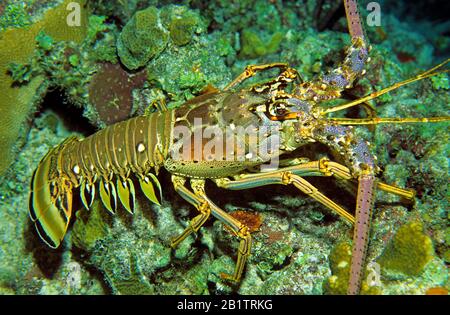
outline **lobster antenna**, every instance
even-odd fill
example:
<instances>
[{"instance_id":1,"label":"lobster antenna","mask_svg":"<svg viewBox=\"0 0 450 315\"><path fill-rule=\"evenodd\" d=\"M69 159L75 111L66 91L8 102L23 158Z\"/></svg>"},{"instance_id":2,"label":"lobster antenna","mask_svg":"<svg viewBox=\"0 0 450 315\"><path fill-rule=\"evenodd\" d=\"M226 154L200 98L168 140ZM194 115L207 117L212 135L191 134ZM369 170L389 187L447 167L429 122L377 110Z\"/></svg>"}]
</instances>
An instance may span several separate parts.
<instances>
[{"instance_id":1,"label":"lobster antenna","mask_svg":"<svg viewBox=\"0 0 450 315\"><path fill-rule=\"evenodd\" d=\"M372 93L366 96L351 102L333 107L323 110L322 114L324 115L330 113L338 111L352 107L368 101L376 98L382 95L398 88L405 85L430 77L443 73L448 73L450 70L445 70L434 72L432 72L450 62L450 58L432 68L412 78L396 83L393 85L384 89Z\"/></svg>"},{"instance_id":2,"label":"lobster antenna","mask_svg":"<svg viewBox=\"0 0 450 315\"><path fill-rule=\"evenodd\" d=\"M419 118L390 118L388 117L384 118L378 117L374 117L372 118L328 118L329 121L332 121L340 125L374 125L384 123L419 123L438 122L449 121L450 117L441 117Z\"/></svg>"}]
</instances>

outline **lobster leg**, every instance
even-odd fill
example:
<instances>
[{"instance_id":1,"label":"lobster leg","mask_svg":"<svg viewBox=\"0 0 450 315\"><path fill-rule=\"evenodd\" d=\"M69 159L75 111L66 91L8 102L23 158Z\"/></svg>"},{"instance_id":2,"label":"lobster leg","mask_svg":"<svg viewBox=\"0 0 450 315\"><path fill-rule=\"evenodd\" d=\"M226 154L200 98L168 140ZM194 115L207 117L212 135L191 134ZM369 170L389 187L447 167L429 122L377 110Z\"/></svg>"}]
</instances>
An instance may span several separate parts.
<instances>
[{"instance_id":1,"label":"lobster leg","mask_svg":"<svg viewBox=\"0 0 450 315\"><path fill-rule=\"evenodd\" d=\"M242 274L244 270L247 259L251 252L251 235L248 227L240 222L213 203L206 195L201 196L210 204L212 213L214 217L215 217L225 224L230 228L234 235L240 238L240 242L238 250L237 260L234 272L232 275L228 274L221 274L221 277L227 280L236 282L240 281Z\"/></svg>"},{"instance_id":2,"label":"lobster leg","mask_svg":"<svg viewBox=\"0 0 450 315\"><path fill-rule=\"evenodd\" d=\"M193 232L196 232L204 223L211 214L229 227L235 235L241 238L240 245L239 244L237 263L233 275L221 274L224 279L235 281L239 281L243 272L248 255L249 256L251 248L251 236L247 226L244 225L214 204L206 195L204 191L204 180L191 180L191 185L194 192L192 192L184 186L185 180L183 177L173 176L172 181L177 192L187 201L196 207L202 213L191 221L189 227L179 236L172 241L172 246L176 246L178 244Z\"/></svg>"},{"instance_id":3,"label":"lobster leg","mask_svg":"<svg viewBox=\"0 0 450 315\"><path fill-rule=\"evenodd\" d=\"M349 168L344 165L331 161L326 158L316 161L309 161L305 162L300 158L282 161L286 164L291 163L291 167L284 168L277 170L291 171L295 174L302 176L332 176L339 180L352 181L353 177ZM399 196L408 200L413 200L415 196L415 191L411 189L404 189L378 181L376 183L377 189Z\"/></svg>"},{"instance_id":4,"label":"lobster leg","mask_svg":"<svg viewBox=\"0 0 450 315\"><path fill-rule=\"evenodd\" d=\"M223 179L225 178L214 180L219 187L232 190L240 190L274 184L280 184L285 185L292 184L304 193L310 196L328 208L340 215L349 223L354 223L355 221L354 217L343 208L324 195L315 187L297 174L302 172L307 175L311 171L306 168L301 170L294 167L282 169L277 171L252 175L244 175L235 180Z\"/></svg>"},{"instance_id":5,"label":"lobster leg","mask_svg":"<svg viewBox=\"0 0 450 315\"><path fill-rule=\"evenodd\" d=\"M352 87L354 82L365 74L365 66L370 60L368 53L370 49L367 44L364 34L356 0L344 0L344 4L345 8L348 25L348 29L351 37L351 46L347 48L346 57L342 64L325 75L316 79L311 82L306 82L298 86L294 93L303 99L318 101L332 99L340 97L343 91Z\"/></svg>"},{"instance_id":6,"label":"lobster leg","mask_svg":"<svg viewBox=\"0 0 450 315\"><path fill-rule=\"evenodd\" d=\"M329 160L324 158L318 161L320 166L319 170L322 174L322 176L333 176L341 180L352 180L353 178L349 168L343 165ZM376 181L376 188L389 193L394 194L401 197L409 200L413 200L415 196L415 191L411 189L404 189L378 181Z\"/></svg>"},{"instance_id":7,"label":"lobster leg","mask_svg":"<svg viewBox=\"0 0 450 315\"><path fill-rule=\"evenodd\" d=\"M353 249L348 294L358 294L359 292L363 275L363 268L369 240L369 231L375 192L376 187L394 194L411 199L415 196L413 192L382 183L378 184L373 174L363 174L358 177L358 189L356 211L356 218L322 194L313 186L298 175L311 176L329 176L333 175L340 179L352 179L349 169L344 166L337 163L323 159L319 161L310 162L266 173L252 174L248 174L242 175L233 180L227 178L215 179L217 186L232 190L239 190L274 184L293 184L303 192L309 195L324 205L336 212L349 222L354 224L355 228L353 242Z\"/></svg>"},{"instance_id":8,"label":"lobster leg","mask_svg":"<svg viewBox=\"0 0 450 315\"><path fill-rule=\"evenodd\" d=\"M184 199L194 206L199 210L200 214L192 219L187 227L182 234L172 240L171 245L174 248L185 239L192 233L195 232L196 233L209 217L211 213L210 207L208 203L203 198L199 197L200 191L203 190L204 181L193 181L191 186L194 190L194 193L192 192L184 186L185 182L184 178L177 176L172 176L172 181L174 185L175 189L180 195Z\"/></svg>"},{"instance_id":9,"label":"lobster leg","mask_svg":"<svg viewBox=\"0 0 450 315\"><path fill-rule=\"evenodd\" d=\"M279 68L281 72L283 72L289 68L288 64L286 63L270 63L272 64L254 65L248 65L243 73L242 73L231 82L224 88L224 92L238 85L248 79L252 77L258 72L259 72L275 68Z\"/></svg>"}]
</instances>

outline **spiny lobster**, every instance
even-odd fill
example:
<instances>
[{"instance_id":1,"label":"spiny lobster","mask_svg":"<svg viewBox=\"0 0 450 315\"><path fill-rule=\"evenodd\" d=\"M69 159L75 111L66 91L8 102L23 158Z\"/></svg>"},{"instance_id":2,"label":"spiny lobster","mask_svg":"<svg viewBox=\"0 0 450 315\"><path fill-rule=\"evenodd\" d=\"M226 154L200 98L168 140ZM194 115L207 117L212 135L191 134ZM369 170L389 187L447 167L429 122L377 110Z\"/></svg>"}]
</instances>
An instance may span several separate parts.
<instances>
[{"instance_id":1,"label":"spiny lobster","mask_svg":"<svg viewBox=\"0 0 450 315\"><path fill-rule=\"evenodd\" d=\"M354 82L365 73L365 67L369 60L369 51L355 0L344 0L351 42L343 63L325 75L308 82L296 83L299 79L297 72L284 63L247 66L244 72L224 88L193 98L177 109L163 110L117 123L86 138L71 137L49 151L43 158L35 171L31 182L30 215L42 240L53 248L58 247L66 234L72 211L73 191L79 187L82 202L88 209L95 198L97 181L100 198L107 209L114 214L119 199L126 210L133 214L135 207L135 188L131 173L135 175L144 194L153 202L158 204L161 187L156 176L160 167L165 167L172 176L173 187L185 200L197 208L199 214L193 218L183 233L172 241L172 246L176 246L190 234L198 231L211 214L222 222L240 239L236 268L233 275L223 275L226 279L240 281L251 246L251 236L248 227L220 208L204 193L205 180L211 180L219 187L232 190L239 190L272 184L293 185L354 225L353 247L348 294L359 294L363 274L375 191L378 189L410 199L414 199L414 192L377 181L376 157L372 155L366 142L355 135L350 125L389 123L447 121L450 117L418 118L331 118L327 114L359 105L406 84L448 71L435 71L450 61L449 60L415 77L343 105L325 108L318 106L323 102L341 97L343 91L353 86ZM304 179L308 176L331 176L344 181L358 180L355 217ZM264 168L265 163L283 156L310 142L321 142L342 157L345 165L324 158L316 162L293 157L282 160L276 168ZM259 72L274 68L279 69L279 75L271 81L238 91L237 85ZM278 143L277 150L268 149L264 156L257 155L250 147L255 137L239 134L237 126L259 132L256 142L258 148ZM203 138L196 142L198 133L203 134L211 127L214 134L227 133L226 139L212 148ZM189 132L180 141L180 130ZM192 147L185 145L192 140L196 144ZM191 190L185 185L189 178Z\"/></svg>"}]
</instances>

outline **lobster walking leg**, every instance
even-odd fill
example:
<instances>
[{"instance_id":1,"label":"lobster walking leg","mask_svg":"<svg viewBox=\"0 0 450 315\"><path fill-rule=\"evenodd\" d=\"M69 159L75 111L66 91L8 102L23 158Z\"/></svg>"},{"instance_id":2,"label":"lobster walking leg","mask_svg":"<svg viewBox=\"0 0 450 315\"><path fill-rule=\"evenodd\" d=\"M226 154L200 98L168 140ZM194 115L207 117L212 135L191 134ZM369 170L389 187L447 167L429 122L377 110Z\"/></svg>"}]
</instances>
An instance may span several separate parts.
<instances>
[{"instance_id":1,"label":"lobster walking leg","mask_svg":"<svg viewBox=\"0 0 450 315\"><path fill-rule=\"evenodd\" d=\"M351 174L350 169L344 165L326 159L319 160L321 176L333 176L338 179L345 180L352 180L353 178ZM401 197L409 200L413 200L415 196L415 191L411 189L404 189L391 185L378 181L376 181L376 188L388 193L394 194ZM314 176L313 174L308 176Z\"/></svg>"},{"instance_id":2,"label":"lobster walking leg","mask_svg":"<svg viewBox=\"0 0 450 315\"><path fill-rule=\"evenodd\" d=\"M282 72L289 68L288 64L286 63L270 63L272 64L255 65L251 65L247 66L243 73L242 73L231 82L224 88L224 92L238 85L248 79L252 77L258 72L269 70L275 68L279 68L281 72Z\"/></svg>"},{"instance_id":3,"label":"lobster walking leg","mask_svg":"<svg viewBox=\"0 0 450 315\"><path fill-rule=\"evenodd\" d=\"M226 189L235 190L240 190L274 184L281 184L283 185L292 184L304 193L310 196L325 206L343 217L348 223L355 223L354 217L343 208L324 195L315 187L297 174L301 173L308 174L311 170L307 168L302 168L301 166L298 168L292 167L266 173L247 175L240 176L239 179L231 180L222 178L215 181L218 186Z\"/></svg>"},{"instance_id":4,"label":"lobster walking leg","mask_svg":"<svg viewBox=\"0 0 450 315\"><path fill-rule=\"evenodd\" d=\"M308 176L334 176L339 179L348 180L352 179L349 169L341 164L322 159L323 160L304 163L270 172L257 174L246 174L238 176L233 180L225 178L215 180L216 184L220 187L233 190L238 190L251 188L273 184L293 184L303 192L309 195L324 205L336 212L349 222L355 224L351 270L348 292L348 294L358 294L360 289L361 282L363 275L363 269L369 238L369 230L372 211L374 200L375 188L378 187L387 192L411 199L414 197L414 192L382 183L377 183L373 174L360 175L359 180L356 213L356 219L344 209L332 201L322 194L313 186L299 175Z\"/></svg>"},{"instance_id":5,"label":"lobster walking leg","mask_svg":"<svg viewBox=\"0 0 450 315\"><path fill-rule=\"evenodd\" d=\"M339 180L352 181L353 177L349 168L344 165L331 161L326 158L322 158L321 160L304 162L300 159L291 160L293 163L291 168L284 168L285 171L291 171L300 176L332 176ZM377 189L389 193L399 196L408 200L414 200L415 195L415 191L411 189L405 189L377 181L376 183ZM349 184L353 184L350 181Z\"/></svg>"},{"instance_id":6,"label":"lobster walking leg","mask_svg":"<svg viewBox=\"0 0 450 315\"><path fill-rule=\"evenodd\" d=\"M243 272L245 267L246 262L251 252L251 235L248 227L240 222L213 203L206 195L201 196L210 204L213 216L220 220L230 228L234 235L241 239L239 244L237 260L234 272L232 275L228 274L221 274L221 277L228 280L236 282L240 281Z\"/></svg>"},{"instance_id":7,"label":"lobster walking leg","mask_svg":"<svg viewBox=\"0 0 450 315\"><path fill-rule=\"evenodd\" d=\"M203 199L199 197L199 192L203 187L204 181L200 181L203 183L198 183L198 181L193 185L194 193L192 192L184 186L185 182L184 178L177 176L172 176L172 181L174 185L176 191L187 201L193 205L199 210L200 214L190 221L188 227L177 237L172 240L171 245L173 247L175 247L185 239L192 233L194 232L196 233L209 217L211 213L210 207L208 203Z\"/></svg>"},{"instance_id":8,"label":"lobster walking leg","mask_svg":"<svg viewBox=\"0 0 450 315\"><path fill-rule=\"evenodd\" d=\"M176 189L184 199L196 207L202 213L191 221L189 227L179 236L172 241L172 246L176 246L178 244L193 232L196 232L205 222L211 213L218 219L228 226L229 226L233 233L241 239L238 251L237 263L233 275L223 274L222 277L229 280L235 281L239 281L243 272L248 255L249 256L251 249L251 236L247 226L243 224L221 209L210 200L206 195L204 191L204 180L196 180L190 181L193 187L194 193L189 190L184 186L185 180L184 178L177 176L173 176L172 180Z\"/></svg>"}]
</instances>

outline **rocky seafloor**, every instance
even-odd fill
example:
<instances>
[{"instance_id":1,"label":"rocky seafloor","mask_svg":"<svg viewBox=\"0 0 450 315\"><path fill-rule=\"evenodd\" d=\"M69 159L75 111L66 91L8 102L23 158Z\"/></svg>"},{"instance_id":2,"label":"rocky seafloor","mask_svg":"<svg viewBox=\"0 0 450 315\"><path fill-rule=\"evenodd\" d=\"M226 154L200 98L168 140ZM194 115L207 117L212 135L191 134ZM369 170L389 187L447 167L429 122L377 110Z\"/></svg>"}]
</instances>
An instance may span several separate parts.
<instances>
[{"instance_id":1,"label":"rocky seafloor","mask_svg":"<svg viewBox=\"0 0 450 315\"><path fill-rule=\"evenodd\" d=\"M17 92L1 86L0 115L22 111L14 106L26 106L22 120L7 122L21 125L13 148L0 144L4 159L11 159L0 178L0 294L345 294L349 259L348 251L352 236L351 227L324 207L291 187L267 187L238 192L220 190L212 185L207 185L207 194L221 207L254 228L252 250L242 282L233 285L219 276L233 271L239 241L219 222L211 218L195 236L191 236L175 250L170 249L170 240L182 232L196 211L174 192L168 172L162 171L159 177L164 191L161 206L150 203L141 192L137 192L137 211L132 217L122 208L112 217L97 200L90 211L85 211L75 194L73 222L61 247L53 251L40 240L28 215L29 185L33 171L47 150L72 134L87 135L114 122L151 110L149 104L165 99L169 107L178 106L199 93L209 84L222 88L243 70L246 65L282 61L296 68L306 81L340 61L349 42L344 11L340 1L186 1L176 6L167 1L91 1L87 7L82 0L84 30L79 30L74 41L69 32L53 34L50 10L64 10L68 1L8 1L0 3L0 43L5 43L8 36L30 36L33 47L28 55L16 60L0 45L0 68L23 96L33 92L33 97L7 98ZM377 193L368 259L379 278L362 292L368 294L422 294L449 291L450 232L448 206L449 124L443 122L432 124L383 124L375 128L357 127L354 131L368 141L381 169L379 177L383 182L417 190L415 204L381 192ZM348 94L349 99L361 96L411 77L449 58L450 25L438 14L440 7L424 9L420 2L411 7L398 1L396 5L381 1L381 26L366 27L367 35L373 47L367 73ZM399 88L373 101L379 117L423 117L446 116L449 112L449 76L444 74ZM349 210L355 207L355 196L330 178L314 178L310 181L328 196ZM313 159L332 155L324 146L310 145L301 152ZM35 31L34 26L45 20L44 32ZM364 0L360 5L364 20L368 13ZM364 111L351 110L348 117L359 117ZM4 123L0 136L8 134Z\"/></svg>"}]
</instances>

